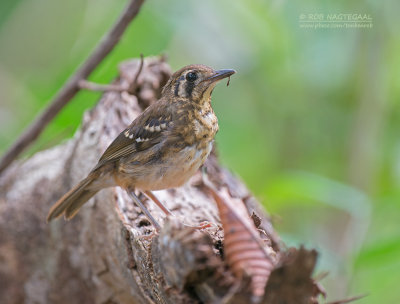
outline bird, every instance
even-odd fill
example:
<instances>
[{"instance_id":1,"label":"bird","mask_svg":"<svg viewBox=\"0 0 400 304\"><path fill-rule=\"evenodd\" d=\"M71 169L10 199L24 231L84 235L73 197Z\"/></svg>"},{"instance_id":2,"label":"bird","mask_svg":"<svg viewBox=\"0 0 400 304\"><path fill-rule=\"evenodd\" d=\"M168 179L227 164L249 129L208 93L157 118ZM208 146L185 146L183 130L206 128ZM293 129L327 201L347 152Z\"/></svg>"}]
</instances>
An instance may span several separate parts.
<instances>
[{"instance_id":1,"label":"bird","mask_svg":"<svg viewBox=\"0 0 400 304\"><path fill-rule=\"evenodd\" d=\"M211 151L215 136L219 129L218 120L211 105L211 95L217 83L223 79L228 78L236 72L231 69L215 70L205 65L194 64L183 67L174 73L163 88L159 99L148 107L124 130L111 143L100 158L97 164L87 176L58 200L50 209L47 218L48 222L63 215L66 220L72 219L86 202L98 192L104 188L119 186L125 190L139 206L158 231L161 227L133 191L139 189L159 206L168 215L172 214L157 198L151 191L179 187L186 183L204 163Z\"/></svg>"}]
</instances>

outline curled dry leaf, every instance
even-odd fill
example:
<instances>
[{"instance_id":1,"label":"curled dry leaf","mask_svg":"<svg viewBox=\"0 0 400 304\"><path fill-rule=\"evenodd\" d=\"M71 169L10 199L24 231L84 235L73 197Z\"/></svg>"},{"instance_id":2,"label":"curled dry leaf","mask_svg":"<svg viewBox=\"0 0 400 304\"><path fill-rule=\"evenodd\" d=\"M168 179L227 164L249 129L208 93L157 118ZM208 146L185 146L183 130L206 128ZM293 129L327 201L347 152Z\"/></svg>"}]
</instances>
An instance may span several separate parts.
<instances>
[{"instance_id":1,"label":"curled dry leaf","mask_svg":"<svg viewBox=\"0 0 400 304\"><path fill-rule=\"evenodd\" d=\"M212 184L205 177L204 182L208 190L216 202L219 212L224 232L224 253L227 263L236 277L240 279L244 277L249 277L251 281L250 286L251 292L256 299L261 299L264 293L265 287L274 264L265 249L261 239L250 217L245 218L237 212L237 208L245 208L242 204L241 200L234 200L230 198L226 190L224 191L221 189L217 192Z\"/></svg>"}]
</instances>

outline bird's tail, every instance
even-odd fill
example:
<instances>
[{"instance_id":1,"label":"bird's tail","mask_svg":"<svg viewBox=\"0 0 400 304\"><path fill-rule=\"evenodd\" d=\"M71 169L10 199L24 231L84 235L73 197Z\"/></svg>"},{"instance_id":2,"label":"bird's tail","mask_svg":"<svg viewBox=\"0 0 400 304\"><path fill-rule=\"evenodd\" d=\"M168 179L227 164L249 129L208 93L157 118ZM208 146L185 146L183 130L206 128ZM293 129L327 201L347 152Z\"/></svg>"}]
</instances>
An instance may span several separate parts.
<instances>
[{"instance_id":1,"label":"bird's tail","mask_svg":"<svg viewBox=\"0 0 400 304\"><path fill-rule=\"evenodd\" d=\"M81 207L93 196L101 189L93 189L91 186L93 179L94 178L89 175L58 200L51 208L47 217L48 222L60 216L64 213L65 220L69 220L74 217Z\"/></svg>"}]
</instances>

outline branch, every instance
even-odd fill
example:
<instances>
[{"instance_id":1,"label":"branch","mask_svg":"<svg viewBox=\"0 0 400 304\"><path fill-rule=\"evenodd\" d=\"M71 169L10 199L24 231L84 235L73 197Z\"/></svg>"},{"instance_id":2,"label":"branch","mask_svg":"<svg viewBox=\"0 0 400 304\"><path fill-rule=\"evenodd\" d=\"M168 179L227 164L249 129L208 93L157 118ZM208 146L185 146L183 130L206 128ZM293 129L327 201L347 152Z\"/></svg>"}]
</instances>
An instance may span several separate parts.
<instances>
[{"instance_id":1,"label":"branch","mask_svg":"<svg viewBox=\"0 0 400 304\"><path fill-rule=\"evenodd\" d=\"M45 127L58 113L76 94L80 90L79 81L86 79L97 66L111 51L118 42L129 24L137 15L144 1L145 0L131 0L116 22L110 30L106 33L92 53L87 59L67 81L64 85L58 92L48 107L36 117L32 124L28 127L5 153L0 161L0 173L12 163L14 159L20 155L41 133Z\"/></svg>"},{"instance_id":2,"label":"branch","mask_svg":"<svg viewBox=\"0 0 400 304\"><path fill-rule=\"evenodd\" d=\"M136 89L138 85L137 82L138 82L138 78L143 68L144 63L144 59L143 54L140 54L140 64L138 70L134 79L131 83L126 86L111 84L99 84L89 81L85 79L80 80L78 84L80 89L84 89L93 91L104 92L114 91L117 92L121 92L125 91L132 95L134 95Z\"/></svg>"}]
</instances>

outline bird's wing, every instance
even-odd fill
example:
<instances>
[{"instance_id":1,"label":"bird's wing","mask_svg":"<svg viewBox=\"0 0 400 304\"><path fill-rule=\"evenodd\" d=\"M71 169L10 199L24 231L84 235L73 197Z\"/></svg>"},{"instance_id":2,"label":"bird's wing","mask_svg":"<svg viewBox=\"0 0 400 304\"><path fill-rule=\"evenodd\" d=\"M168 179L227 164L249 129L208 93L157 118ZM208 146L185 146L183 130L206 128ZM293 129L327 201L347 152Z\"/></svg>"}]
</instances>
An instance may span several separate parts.
<instances>
[{"instance_id":1,"label":"bird's wing","mask_svg":"<svg viewBox=\"0 0 400 304\"><path fill-rule=\"evenodd\" d=\"M165 134L172 125L171 121L172 115L168 113L168 111L159 107L150 107L133 121L131 125L119 134L102 155L95 169L96 169L108 162L112 162L132 154L134 158L134 154L140 152L150 149L163 140Z\"/></svg>"}]
</instances>

